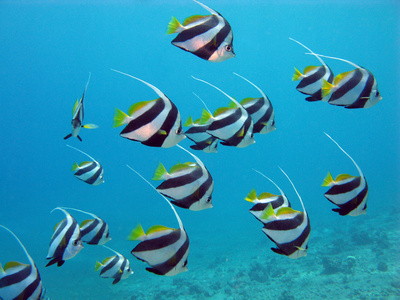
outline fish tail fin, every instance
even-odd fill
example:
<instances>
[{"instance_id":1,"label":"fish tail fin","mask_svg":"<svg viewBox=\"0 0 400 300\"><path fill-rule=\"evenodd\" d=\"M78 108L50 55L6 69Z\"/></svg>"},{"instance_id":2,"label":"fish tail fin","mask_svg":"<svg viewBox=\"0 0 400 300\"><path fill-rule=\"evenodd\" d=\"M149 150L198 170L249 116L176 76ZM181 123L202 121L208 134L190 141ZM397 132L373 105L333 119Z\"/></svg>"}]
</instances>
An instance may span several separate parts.
<instances>
[{"instance_id":1,"label":"fish tail fin","mask_svg":"<svg viewBox=\"0 0 400 300\"><path fill-rule=\"evenodd\" d=\"M324 97L328 95L332 92L332 90L335 86L330 83L324 79L323 78L321 93L322 93L322 97Z\"/></svg>"},{"instance_id":2,"label":"fish tail fin","mask_svg":"<svg viewBox=\"0 0 400 300\"><path fill-rule=\"evenodd\" d=\"M82 126L83 128L90 129L94 129L98 128L98 125L94 124L86 124Z\"/></svg>"},{"instance_id":3,"label":"fish tail fin","mask_svg":"<svg viewBox=\"0 0 400 300\"><path fill-rule=\"evenodd\" d=\"M303 75L295 66L294 70L295 68L295 72L293 76L292 77L292 81L297 81L301 79Z\"/></svg>"},{"instance_id":4,"label":"fish tail fin","mask_svg":"<svg viewBox=\"0 0 400 300\"><path fill-rule=\"evenodd\" d=\"M168 25L167 31L166 34L170 34L177 33L181 31L182 26L178 20L173 16L172 17Z\"/></svg>"},{"instance_id":5,"label":"fish tail fin","mask_svg":"<svg viewBox=\"0 0 400 300\"><path fill-rule=\"evenodd\" d=\"M131 232L127 238L129 240L140 240L146 235L141 224L138 224Z\"/></svg>"},{"instance_id":6,"label":"fish tail fin","mask_svg":"<svg viewBox=\"0 0 400 300\"><path fill-rule=\"evenodd\" d=\"M166 178L169 174L161 162L160 162L157 167L154 173L152 180L161 180L166 179Z\"/></svg>"},{"instance_id":7,"label":"fish tail fin","mask_svg":"<svg viewBox=\"0 0 400 300\"><path fill-rule=\"evenodd\" d=\"M113 122L113 128L118 127L123 125L127 123L126 118L130 117L127 114L116 108L115 107L115 112Z\"/></svg>"},{"instance_id":8,"label":"fish tail fin","mask_svg":"<svg viewBox=\"0 0 400 300\"><path fill-rule=\"evenodd\" d=\"M102 266L102 264L98 261L96 261L95 268L96 273Z\"/></svg>"},{"instance_id":9,"label":"fish tail fin","mask_svg":"<svg viewBox=\"0 0 400 300\"><path fill-rule=\"evenodd\" d=\"M327 175L323 181L322 185L320 185L325 187L328 186L332 186L334 182L334 180L330 172L329 171Z\"/></svg>"},{"instance_id":10,"label":"fish tail fin","mask_svg":"<svg viewBox=\"0 0 400 300\"><path fill-rule=\"evenodd\" d=\"M183 126L187 127L195 125L194 124L193 120L191 116L190 115L183 125Z\"/></svg>"},{"instance_id":11,"label":"fish tail fin","mask_svg":"<svg viewBox=\"0 0 400 300\"><path fill-rule=\"evenodd\" d=\"M257 201L257 195L255 189L253 188L248 194L245 199L247 201L253 203L256 199Z\"/></svg>"},{"instance_id":12,"label":"fish tail fin","mask_svg":"<svg viewBox=\"0 0 400 300\"><path fill-rule=\"evenodd\" d=\"M212 114L205 109L203 109L200 121L200 124L203 125L209 123L210 119L214 118L213 117Z\"/></svg>"},{"instance_id":13,"label":"fish tail fin","mask_svg":"<svg viewBox=\"0 0 400 300\"><path fill-rule=\"evenodd\" d=\"M68 139L73 135L71 133L69 134L68 135L64 137L64 140Z\"/></svg>"},{"instance_id":14,"label":"fish tail fin","mask_svg":"<svg viewBox=\"0 0 400 300\"><path fill-rule=\"evenodd\" d=\"M74 162L72 166L71 171L76 171L79 167L80 166L76 163L78 162Z\"/></svg>"}]
</instances>

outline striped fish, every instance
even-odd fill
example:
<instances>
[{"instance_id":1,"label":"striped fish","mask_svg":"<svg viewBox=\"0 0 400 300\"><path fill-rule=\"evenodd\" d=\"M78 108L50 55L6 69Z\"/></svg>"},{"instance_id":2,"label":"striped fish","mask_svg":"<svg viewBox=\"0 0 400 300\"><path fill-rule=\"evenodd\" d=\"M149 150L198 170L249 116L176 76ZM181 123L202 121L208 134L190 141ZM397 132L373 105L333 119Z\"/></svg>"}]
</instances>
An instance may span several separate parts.
<instances>
[{"instance_id":1,"label":"striped fish","mask_svg":"<svg viewBox=\"0 0 400 300\"><path fill-rule=\"evenodd\" d=\"M289 201L284 193L276 183L266 176L257 170L253 170L266 178L276 186L279 190L281 195L276 195L269 193L262 193L257 197L255 189L251 190L245 199L246 201L256 204L250 209L250 213L254 215L259 221L263 222L262 216L265 208L270 204L272 205L272 208L276 214L278 209L282 207L289 207L291 206Z\"/></svg>"},{"instance_id":2,"label":"striped fish","mask_svg":"<svg viewBox=\"0 0 400 300\"><path fill-rule=\"evenodd\" d=\"M134 141L138 141L147 146L156 147L168 148L175 145L185 138L182 129L180 113L174 103L156 87L140 79L128 74L112 69L113 71L135 79L145 84L154 90L160 98L150 101L146 101L135 103L129 108L128 115L117 109L114 118L114 127L125 125L127 126L119 133L123 137Z\"/></svg>"},{"instance_id":3,"label":"striped fish","mask_svg":"<svg viewBox=\"0 0 400 300\"><path fill-rule=\"evenodd\" d=\"M77 209L73 208L63 207L63 209L74 210L91 216L95 219L89 219L82 222L80 226L81 240L86 243L92 245L103 245L112 239L109 234L109 226L105 221L94 214Z\"/></svg>"},{"instance_id":4,"label":"striped fish","mask_svg":"<svg viewBox=\"0 0 400 300\"><path fill-rule=\"evenodd\" d=\"M171 199L173 204L180 207L195 211L202 210L213 207L212 202L212 194L214 186L214 183L210 173L200 159L182 147L178 145L177 146L190 154L196 161L196 163L188 162L183 164L179 163L172 167L168 173L163 165L160 162L154 174L153 180L165 180L155 189L161 194Z\"/></svg>"},{"instance_id":5,"label":"striped fish","mask_svg":"<svg viewBox=\"0 0 400 300\"><path fill-rule=\"evenodd\" d=\"M351 62L343 59L321 55L317 56L334 59L346 62L357 68L352 71L342 73L336 76L333 83L325 81L323 82L322 91L324 97L329 95L329 103L333 105L342 106L346 108L368 108L373 106L383 99L379 92L376 79L370 71Z\"/></svg>"},{"instance_id":6,"label":"striped fish","mask_svg":"<svg viewBox=\"0 0 400 300\"><path fill-rule=\"evenodd\" d=\"M207 131L210 134L223 141L220 143L227 146L234 146L240 148L248 146L255 143L253 131L253 122L251 117L241 104L221 90L213 85L205 81L191 76L196 80L203 82L213 87L225 95L232 101L229 107L223 107L216 110L212 116L207 110L203 109L203 112L200 124L209 124Z\"/></svg>"},{"instance_id":7,"label":"striped fish","mask_svg":"<svg viewBox=\"0 0 400 300\"><path fill-rule=\"evenodd\" d=\"M104 177L103 173L104 173L102 166L96 160L86 153L74 147L67 145L69 147L78 151L92 159L94 161L85 161L79 164L79 165L75 162L72 167L72 171L75 171L74 176L80 180L92 185L98 185L104 182Z\"/></svg>"},{"instance_id":8,"label":"striped fish","mask_svg":"<svg viewBox=\"0 0 400 300\"><path fill-rule=\"evenodd\" d=\"M341 174L337 176L335 180L333 180L332 176L329 172L322 185L331 187L324 195L328 200L340 208L331 209L341 215L358 216L366 213L368 194L368 184L360 168L349 154L343 150L339 144L331 137L325 133L339 148L342 152L348 156L354 164L359 172L359 176L353 176L346 174Z\"/></svg>"},{"instance_id":9,"label":"striped fish","mask_svg":"<svg viewBox=\"0 0 400 300\"><path fill-rule=\"evenodd\" d=\"M266 94L252 82L237 73L232 73L235 75L243 79L252 85L261 93L262 97L258 98L247 98L243 99L240 103L246 110L250 115L253 121L253 133L265 134L270 132L276 130L275 123L275 115L272 104Z\"/></svg>"},{"instance_id":10,"label":"striped fish","mask_svg":"<svg viewBox=\"0 0 400 300\"><path fill-rule=\"evenodd\" d=\"M0 263L0 298L5 300L14 299L24 300L28 299L35 300L43 299L44 294L40 275L36 266L33 260L22 243L14 233L6 227L2 225L0 225L3 228L13 235L24 251L26 256L29 260L29 264L26 264L14 261L9 262L4 265L4 270Z\"/></svg>"},{"instance_id":11,"label":"striped fish","mask_svg":"<svg viewBox=\"0 0 400 300\"><path fill-rule=\"evenodd\" d=\"M135 272L131 271L129 260L119 253L112 249L106 246L102 246L117 254L110 257L105 258L101 264L98 260L95 265L95 271L100 271L99 276L105 278L114 278L113 285L118 283L119 281L127 278Z\"/></svg>"},{"instance_id":12,"label":"striped fish","mask_svg":"<svg viewBox=\"0 0 400 300\"><path fill-rule=\"evenodd\" d=\"M161 225L157 225L150 227L146 234L140 224L135 228L132 231L128 237L129 240L139 240L140 242L131 252L136 258L149 264L151 268L146 268L146 270L158 275L173 276L188 270L187 266L189 251L189 240L180 218L172 204L165 197L161 195L164 199L171 207L176 217L179 224L179 229L171 228ZM136 173L151 186L155 189L149 182L133 169L127 166Z\"/></svg>"},{"instance_id":13,"label":"striped fish","mask_svg":"<svg viewBox=\"0 0 400 300\"><path fill-rule=\"evenodd\" d=\"M193 120L190 116L184 124L184 126L191 126L185 133L186 137L193 141L196 144L189 146L194 150L201 150L207 153L217 153L217 148L219 140L215 137L206 132L210 124L200 124L200 118L193 122Z\"/></svg>"},{"instance_id":14,"label":"striped fish","mask_svg":"<svg viewBox=\"0 0 400 300\"><path fill-rule=\"evenodd\" d=\"M264 211L262 218L264 224L263 231L268 237L272 241L276 244L277 248L271 248L272 251L279 254L287 256L293 259L299 258L307 255L308 243L310 232L311 230L310 221L301 198L292 182L285 172L281 169L292 185L301 202L303 208L303 212L297 211L289 207L280 207L276 214L272 208L272 204L268 204Z\"/></svg>"},{"instance_id":15,"label":"striped fish","mask_svg":"<svg viewBox=\"0 0 400 300\"><path fill-rule=\"evenodd\" d=\"M324 81L332 83L334 79L334 75L331 69L327 66L325 62L310 49L298 41L291 38L289 39L297 43L309 51L321 62L322 66L310 66L306 67L302 73L295 67L295 72L292 78L293 81L301 80L296 89L300 92L306 95L310 95L305 99L310 102L317 101L328 101L329 98L322 94L322 86Z\"/></svg>"},{"instance_id":16,"label":"striped fish","mask_svg":"<svg viewBox=\"0 0 400 300\"><path fill-rule=\"evenodd\" d=\"M79 226L75 219L65 210L57 206L52 212L57 209L63 211L66 216L67 217L57 224L54 229L54 232L51 239L48 253L46 259L50 259L50 260L46 267L52 265L56 263L58 267L62 266L66 260L71 259L79 253L83 247L81 239L80 230Z\"/></svg>"},{"instance_id":17,"label":"striped fish","mask_svg":"<svg viewBox=\"0 0 400 300\"><path fill-rule=\"evenodd\" d=\"M211 13L211 15L203 16L197 15L187 18L182 24L173 16L168 26L167 34L179 33L172 41L172 44L201 58L213 62L220 62L235 56L232 43L233 41L233 34L230 24L219 13L199 2L195 0L193 0Z\"/></svg>"},{"instance_id":18,"label":"striped fish","mask_svg":"<svg viewBox=\"0 0 400 300\"><path fill-rule=\"evenodd\" d=\"M90 124L82 125L82 124L84 117L84 108L83 104L84 96L90 81L91 73L89 73L89 77L84 91L82 97L75 102L73 109L73 115L71 123L72 125L72 133L71 133L64 137L64 141L65 140L71 137L71 136L76 137L81 141L82 141L81 136L80 138L79 133L82 127L84 128L91 129L97 128L98 126L94 124Z\"/></svg>"}]
</instances>

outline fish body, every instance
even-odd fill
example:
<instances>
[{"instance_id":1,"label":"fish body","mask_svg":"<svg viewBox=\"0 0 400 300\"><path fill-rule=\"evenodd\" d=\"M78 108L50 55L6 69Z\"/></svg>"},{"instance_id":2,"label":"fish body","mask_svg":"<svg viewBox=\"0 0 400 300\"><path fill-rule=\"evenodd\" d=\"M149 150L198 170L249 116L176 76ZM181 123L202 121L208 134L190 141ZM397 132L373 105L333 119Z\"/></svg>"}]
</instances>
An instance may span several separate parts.
<instances>
[{"instance_id":1,"label":"fish body","mask_svg":"<svg viewBox=\"0 0 400 300\"><path fill-rule=\"evenodd\" d=\"M310 49L306 46L295 39L289 38L291 40L297 43L309 51L313 55L321 62L322 66L307 66L302 73L295 67L295 72L292 78L293 81L300 81L296 88L298 91L306 95L310 95L305 99L310 102L319 101L328 101L330 96L323 95L322 88L324 82L332 83L334 79L334 75L332 71L326 63L317 55Z\"/></svg>"},{"instance_id":2,"label":"fish body","mask_svg":"<svg viewBox=\"0 0 400 300\"><path fill-rule=\"evenodd\" d=\"M174 103L156 87L140 79L128 74L115 70L114 71L135 79L145 84L154 90L158 94L159 98L149 101L145 101L136 103L131 106L127 114L117 109L114 116L114 127L126 125L119 135L130 140L137 141L147 146L156 147L168 148L175 145L186 137L183 133L180 114Z\"/></svg>"},{"instance_id":3,"label":"fish body","mask_svg":"<svg viewBox=\"0 0 400 300\"><path fill-rule=\"evenodd\" d=\"M233 50L233 33L230 25L222 15L201 3L197 1L195 1L211 13L211 15L203 16L198 15L187 18L183 23L183 25L173 16L168 26L167 34L178 33L178 35L172 40L172 44L205 60L213 62L220 62L236 56Z\"/></svg>"},{"instance_id":4,"label":"fish body","mask_svg":"<svg viewBox=\"0 0 400 300\"><path fill-rule=\"evenodd\" d=\"M86 153L74 147L67 145L69 147L78 151L92 159L94 161L85 161L79 164L79 165L75 162L72 167L72 171L75 171L74 176L80 180L91 185L98 185L104 182L104 171L100 163L98 162Z\"/></svg>"},{"instance_id":5,"label":"fish body","mask_svg":"<svg viewBox=\"0 0 400 300\"><path fill-rule=\"evenodd\" d=\"M214 186L214 182L208 170L198 157L181 147L196 159L196 163L188 162L183 164L179 163L175 165L167 172L164 166L160 163L155 172L153 180L165 180L156 189L161 194L173 200L170 202L177 206L191 210L198 211L213 207L212 202L212 194Z\"/></svg>"},{"instance_id":6,"label":"fish body","mask_svg":"<svg viewBox=\"0 0 400 300\"><path fill-rule=\"evenodd\" d=\"M324 195L328 200L339 207L332 210L342 215L357 216L366 214L368 195L368 185L365 177L359 167L350 155L342 149L340 145L327 134L325 133L339 148L344 153L350 158L356 167L359 173L359 176L352 176L348 174L339 174L334 181L330 172L324 180L322 186L329 186L330 188Z\"/></svg>"},{"instance_id":7,"label":"fish body","mask_svg":"<svg viewBox=\"0 0 400 300\"><path fill-rule=\"evenodd\" d=\"M105 258L101 263L97 261L95 267L95 271L100 271L99 276L105 278L114 278L113 284L117 284L121 280L128 278L133 272L130 267L130 263L129 260L119 253L108 247L102 246L114 252L116 255L109 257Z\"/></svg>"},{"instance_id":8,"label":"fish body","mask_svg":"<svg viewBox=\"0 0 400 300\"><path fill-rule=\"evenodd\" d=\"M196 144L189 146L194 150L201 150L207 153L217 153L217 148L219 140L215 137L206 132L210 124L200 124L200 119L196 120L194 123L190 116L186 122L185 122L184 126L191 126L185 133L186 137L193 141Z\"/></svg>"},{"instance_id":9,"label":"fish body","mask_svg":"<svg viewBox=\"0 0 400 300\"><path fill-rule=\"evenodd\" d=\"M11 233L23 249L30 263L26 264L14 261L9 262L5 264L4 268L0 265L0 299L9 300L7 299L34 300L40 300L44 294L40 275L34 262L24 246L14 233L6 227L0 224L0 226Z\"/></svg>"},{"instance_id":10,"label":"fish body","mask_svg":"<svg viewBox=\"0 0 400 300\"><path fill-rule=\"evenodd\" d=\"M212 116L207 110L203 109L203 111L200 124L210 124L206 132L221 140L221 144L228 146L232 146L240 148L246 147L254 143L255 143L253 131L253 122L251 117L243 106L233 98L215 86L205 81L191 76L196 80L206 83L219 91L229 98L232 101L229 107L222 107L216 110Z\"/></svg>"},{"instance_id":11,"label":"fish body","mask_svg":"<svg viewBox=\"0 0 400 300\"><path fill-rule=\"evenodd\" d=\"M89 124L83 125L84 113L84 108L83 104L85 93L87 89L87 87L90 81L90 72L89 74L89 78L86 85L85 89L81 98L76 101L73 108L72 119L71 123L72 127L72 133L71 133L64 137L64 139L67 139L71 137L76 137L81 141L82 141L81 137L79 135L81 128L93 129L98 127L97 125L93 124Z\"/></svg>"},{"instance_id":12,"label":"fish body","mask_svg":"<svg viewBox=\"0 0 400 300\"><path fill-rule=\"evenodd\" d=\"M81 238L80 229L78 224L74 218L65 210L62 208L57 207L56 209L62 210L67 217L57 224L55 228L51 239L48 253L46 259L50 259L50 260L46 267L57 263L57 266L62 266L65 261L72 258L78 254L81 250L83 248Z\"/></svg>"},{"instance_id":13,"label":"fish body","mask_svg":"<svg viewBox=\"0 0 400 300\"><path fill-rule=\"evenodd\" d=\"M252 82L244 77L236 73L232 73L246 81L252 85L261 93L262 97L258 98L247 98L243 99L240 103L250 115L253 121L253 133L265 134L270 132L276 130L275 121L275 115L272 104L266 94L257 86Z\"/></svg>"},{"instance_id":14,"label":"fish body","mask_svg":"<svg viewBox=\"0 0 400 300\"><path fill-rule=\"evenodd\" d=\"M189 239L184 229L179 229L171 228L160 225L156 225L149 228L146 234L144 233L143 229L140 225L132 231L141 234L131 234L130 240L142 240L131 252L135 257L149 264L151 267L145 269L148 271L158 275L173 276L183 272L187 271L187 260L189 252Z\"/></svg>"}]
</instances>

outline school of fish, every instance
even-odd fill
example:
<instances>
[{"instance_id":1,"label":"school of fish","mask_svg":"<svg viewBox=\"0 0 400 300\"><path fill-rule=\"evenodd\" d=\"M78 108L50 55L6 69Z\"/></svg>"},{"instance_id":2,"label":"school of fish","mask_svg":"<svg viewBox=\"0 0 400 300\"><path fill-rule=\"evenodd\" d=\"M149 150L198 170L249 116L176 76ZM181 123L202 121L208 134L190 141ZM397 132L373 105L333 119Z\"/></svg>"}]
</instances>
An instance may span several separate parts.
<instances>
[{"instance_id":1,"label":"school of fish","mask_svg":"<svg viewBox=\"0 0 400 300\"><path fill-rule=\"evenodd\" d=\"M194 80L201 82L225 95L230 100L212 113L202 99L195 94L205 106L199 118L194 121L189 115L183 125L190 128L183 131L181 116L177 106L157 87L135 76L113 69L113 71L143 83L158 95L158 99L133 103L126 113L116 108L114 116L114 127L124 126L119 136L148 146L164 148L179 147L192 159L185 163L177 163L167 170L161 162L155 169L153 180L162 181L156 188L132 167L127 166L148 184L168 203L178 222L178 229L160 225L153 225L145 232L140 223L127 234L129 240L139 242L130 252L133 256L149 265L146 270L157 275L174 276L188 270L189 237L174 206L194 211L199 211L213 207L212 198L214 180L204 163L195 155L177 144L187 137L192 141L191 149L216 154L218 144L240 148L255 144L255 134L266 134L275 130L275 115L272 103L262 89L245 77L236 73L232 73L259 91L260 96L246 98L239 102L233 97L207 81L192 76ZM347 60L315 53L298 41L290 38L305 49L320 62L321 66L307 66L302 73L296 67L292 80L300 82L295 89L306 95L309 102L322 101L347 108L367 108L373 106L382 99L377 87L376 79L370 71ZM111 240L108 223L93 213L67 207L57 207L52 210L62 212L65 218L55 225L49 244L46 267L54 265L60 266L80 253L86 245L97 245L114 254L94 263L94 268L102 278L113 278L113 285L133 274L128 259L115 250L105 245ZM286 195L274 181L258 170L253 170L269 181L279 190L279 194L264 192L257 194L254 187L244 199L253 204L249 211L263 225L262 230L275 246L270 249L274 252L295 259L307 255L308 243L311 230L310 219L302 199L294 185L284 170L280 169L294 189L300 201L303 211L295 210ZM167 34L177 34L171 44L209 62L221 62L234 57L232 28L226 19L218 12L197 1L193 0L211 14L206 16L196 15L186 18L182 24L173 16L168 26ZM334 180L330 172L323 180L322 187L329 187L324 196L337 207L332 209L341 215L358 216L366 213L368 193L367 181L360 168L349 154L330 136L330 135L324 134L351 160L358 171L358 175L340 174ZM11 234L21 247L29 262L25 263L12 261L0 266L0 299L47 299L37 267L23 244L9 228L0 225L2 229ZM101 164L84 151L69 145L65 145L88 157L90 161L74 162L71 169L77 179L94 186L104 183L104 171ZM63 139L75 137L81 141L80 128L98 128L93 124L83 125L84 111L84 97L91 78L90 73L82 97L76 101L73 108L72 132ZM356 69L335 75L322 58L338 60L351 65ZM90 217L79 224L71 214L85 215Z\"/></svg>"}]
</instances>

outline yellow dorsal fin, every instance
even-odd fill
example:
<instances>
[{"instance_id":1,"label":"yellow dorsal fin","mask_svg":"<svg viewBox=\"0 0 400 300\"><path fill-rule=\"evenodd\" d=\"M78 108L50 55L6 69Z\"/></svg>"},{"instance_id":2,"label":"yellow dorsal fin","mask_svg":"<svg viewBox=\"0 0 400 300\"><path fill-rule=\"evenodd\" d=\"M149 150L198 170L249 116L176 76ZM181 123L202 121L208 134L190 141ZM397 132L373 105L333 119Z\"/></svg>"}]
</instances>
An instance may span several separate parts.
<instances>
[{"instance_id":1,"label":"yellow dorsal fin","mask_svg":"<svg viewBox=\"0 0 400 300\"><path fill-rule=\"evenodd\" d=\"M161 225L156 225L152 226L147 230L146 235L152 234L152 233L164 231L169 230L173 230L175 229L171 228Z\"/></svg>"},{"instance_id":2,"label":"yellow dorsal fin","mask_svg":"<svg viewBox=\"0 0 400 300\"><path fill-rule=\"evenodd\" d=\"M24 266L29 266L31 265L21 263L16 261L9 261L11 262L7 262L4 267L4 271L6 271L11 268L15 267Z\"/></svg>"},{"instance_id":3,"label":"yellow dorsal fin","mask_svg":"<svg viewBox=\"0 0 400 300\"><path fill-rule=\"evenodd\" d=\"M156 98L158 99L147 101L143 101L135 103L130 107L128 111L128 115L131 116L136 112L150 103L154 101L156 101L161 98Z\"/></svg>"},{"instance_id":4,"label":"yellow dorsal fin","mask_svg":"<svg viewBox=\"0 0 400 300\"><path fill-rule=\"evenodd\" d=\"M72 115L74 116L77 108L78 106L78 102L79 104L80 99L77 99L73 107Z\"/></svg>"},{"instance_id":5,"label":"yellow dorsal fin","mask_svg":"<svg viewBox=\"0 0 400 300\"><path fill-rule=\"evenodd\" d=\"M264 192L260 194L259 197L260 201L261 199L265 199L273 197L277 197L278 196L271 193L265 192Z\"/></svg>"},{"instance_id":6,"label":"yellow dorsal fin","mask_svg":"<svg viewBox=\"0 0 400 300\"><path fill-rule=\"evenodd\" d=\"M84 220L81 224L80 227L82 227L89 223L93 221L95 219L86 219L88 220Z\"/></svg>"},{"instance_id":7,"label":"yellow dorsal fin","mask_svg":"<svg viewBox=\"0 0 400 300\"><path fill-rule=\"evenodd\" d=\"M258 99L259 98L248 97L246 98L245 98L239 103L242 105L244 105L254 100Z\"/></svg>"},{"instance_id":8,"label":"yellow dorsal fin","mask_svg":"<svg viewBox=\"0 0 400 300\"><path fill-rule=\"evenodd\" d=\"M335 182L337 182L345 180L352 178L354 178L356 177L348 174L341 174L337 176L335 180Z\"/></svg>"},{"instance_id":9,"label":"yellow dorsal fin","mask_svg":"<svg viewBox=\"0 0 400 300\"><path fill-rule=\"evenodd\" d=\"M228 105L229 108L236 108L239 106L235 103L237 102L231 101L230 101Z\"/></svg>"},{"instance_id":10,"label":"yellow dorsal fin","mask_svg":"<svg viewBox=\"0 0 400 300\"><path fill-rule=\"evenodd\" d=\"M176 173L183 170L194 167L193 163L189 162L187 163L180 163L176 164L170 168L169 173L171 174Z\"/></svg>"},{"instance_id":11,"label":"yellow dorsal fin","mask_svg":"<svg viewBox=\"0 0 400 300\"><path fill-rule=\"evenodd\" d=\"M346 77L355 71L353 69L352 71L344 72L335 76L334 80L334 84L335 86L340 82Z\"/></svg>"},{"instance_id":12,"label":"yellow dorsal fin","mask_svg":"<svg viewBox=\"0 0 400 300\"><path fill-rule=\"evenodd\" d=\"M214 113L214 117L216 117L226 112L227 111L232 110L232 108L228 107L221 107L217 109L216 109Z\"/></svg>"},{"instance_id":13,"label":"yellow dorsal fin","mask_svg":"<svg viewBox=\"0 0 400 300\"><path fill-rule=\"evenodd\" d=\"M192 23L203 19L208 16L198 15L194 15L192 16L191 16L185 19L183 23L183 26L187 26L187 25Z\"/></svg>"},{"instance_id":14,"label":"yellow dorsal fin","mask_svg":"<svg viewBox=\"0 0 400 300\"><path fill-rule=\"evenodd\" d=\"M317 68L319 67L316 66L309 66L305 67L305 68L303 72L303 74L306 74L312 71Z\"/></svg>"},{"instance_id":15,"label":"yellow dorsal fin","mask_svg":"<svg viewBox=\"0 0 400 300\"><path fill-rule=\"evenodd\" d=\"M277 211L276 216L279 216L289 214L297 214L302 212L293 209L289 207L283 207L281 208Z\"/></svg>"},{"instance_id":16,"label":"yellow dorsal fin","mask_svg":"<svg viewBox=\"0 0 400 300\"><path fill-rule=\"evenodd\" d=\"M207 110L203 108L201 117L200 122L199 124L202 125L210 123L210 119L211 121L213 118L213 117Z\"/></svg>"}]
</instances>

